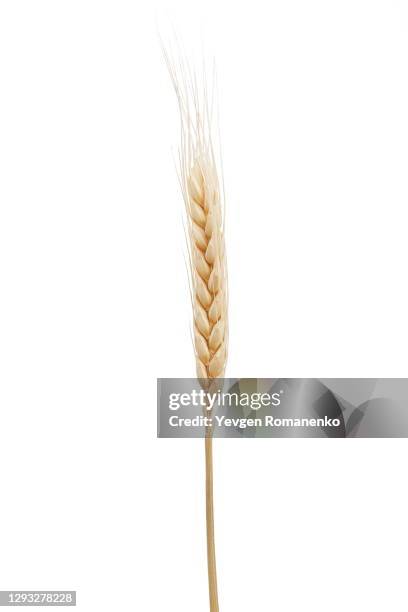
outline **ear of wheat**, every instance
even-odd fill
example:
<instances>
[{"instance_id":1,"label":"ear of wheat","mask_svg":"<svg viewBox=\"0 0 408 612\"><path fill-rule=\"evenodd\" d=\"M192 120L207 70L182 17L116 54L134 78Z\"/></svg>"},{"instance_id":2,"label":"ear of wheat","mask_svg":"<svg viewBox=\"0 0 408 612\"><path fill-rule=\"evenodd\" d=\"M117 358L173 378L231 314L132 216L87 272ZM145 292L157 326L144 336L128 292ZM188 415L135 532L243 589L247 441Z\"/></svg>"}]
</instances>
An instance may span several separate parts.
<instances>
[{"instance_id":1,"label":"ear of wheat","mask_svg":"<svg viewBox=\"0 0 408 612\"><path fill-rule=\"evenodd\" d=\"M203 386L211 387L216 379L224 376L226 366L228 329L227 318L227 277L224 235L223 192L213 142L213 125L204 75L202 91L198 89L197 80L191 76L191 72L181 63L178 73L173 62L165 55L178 99L181 119L180 182L185 204L191 275L191 294L193 310L193 334L197 376ZM205 441L206 498L207 550L210 612L219 612L217 584L214 529L213 476L212 431L207 429Z\"/></svg>"},{"instance_id":2,"label":"ear of wheat","mask_svg":"<svg viewBox=\"0 0 408 612\"><path fill-rule=\"evenodd\" d=\"M224 375L226 361L227 343L226 282L225 254L221 215L219 184L213 163L207 151L199 151L185 178L187 189L186 197L190 243L194 322L194 340L197 375L198 379L213 379Z\"/></svg>"}]
</instances>

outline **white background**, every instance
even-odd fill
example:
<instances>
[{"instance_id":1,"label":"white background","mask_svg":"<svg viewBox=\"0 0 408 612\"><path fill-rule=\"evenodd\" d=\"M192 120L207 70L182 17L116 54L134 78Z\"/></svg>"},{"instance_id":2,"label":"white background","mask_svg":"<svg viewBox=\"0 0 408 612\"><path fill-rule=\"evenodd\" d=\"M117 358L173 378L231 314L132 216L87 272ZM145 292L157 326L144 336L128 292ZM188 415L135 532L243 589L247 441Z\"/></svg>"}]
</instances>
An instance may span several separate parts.
<instances>
[{"instance_id":1,"label":"white background","mask_svg":"<svg viewBox=\"0 0 408 612\"><path fill-rule=\"evenodd\" d=\"M173 163L179 137L177 107L160 50L156 22L173 23L187 50L204 47L217 61L227 207L227 240L230 288L230 376L407 376L407 332L408 6L404 0L324 0L178 1L155 6L146 1L2 0L0 14L0 589L77 589L80 611L207 612L202 449L201 441L156 440L156 376L194 376L187 279L183 256L182 205ZM312 441L219 441L215 444L217 541L221 612L406 610L407 510L407 441L382 440Z\"/></svg>"}]
</instances>

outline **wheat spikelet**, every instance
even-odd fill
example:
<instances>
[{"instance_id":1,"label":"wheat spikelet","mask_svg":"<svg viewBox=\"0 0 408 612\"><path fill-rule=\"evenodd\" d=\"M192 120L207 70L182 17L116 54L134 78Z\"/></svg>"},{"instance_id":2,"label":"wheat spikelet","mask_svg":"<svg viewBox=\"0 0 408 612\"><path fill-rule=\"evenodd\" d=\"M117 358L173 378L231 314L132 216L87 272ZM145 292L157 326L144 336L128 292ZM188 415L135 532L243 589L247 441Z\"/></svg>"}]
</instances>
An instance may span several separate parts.
<instances>
[{"instance_id":1,"label":"wheat spikelet","mask_svg":"<svg viewBox=\"0 0 408 612\"><path fill-rule=\"evenodd\" d=\"M196 371L202 385L208 388L214 384L216 379L224 376L226 366L228 329L227 318L227 282L222 192L213 143L212 132L213 126L204 76L202 89L199 93L196 79L191 76L191 72L181 62L178 72L165 51L165 57L178 99L181 119L181 140L179 177L186 209L186 220L190 261L191 295L193 310L193 338L196 362ZM207 429L205 443L207 552L210 612L219 612L215 549L213 491L212 431Z\"/></svg>"}]
</instances>

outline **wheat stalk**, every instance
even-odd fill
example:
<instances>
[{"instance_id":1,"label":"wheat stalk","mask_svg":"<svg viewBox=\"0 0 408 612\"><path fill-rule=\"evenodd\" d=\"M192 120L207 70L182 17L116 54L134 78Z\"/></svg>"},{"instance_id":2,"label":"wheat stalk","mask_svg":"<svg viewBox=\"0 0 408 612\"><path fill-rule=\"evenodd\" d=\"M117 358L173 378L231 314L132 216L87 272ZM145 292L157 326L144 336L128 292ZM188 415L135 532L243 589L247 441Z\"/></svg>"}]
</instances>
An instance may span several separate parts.
<instances>
[{"instance_id":1,"label":"wheat stalk","mask_svg":"<svg viewBox=\"0 0 408 612\"><path fill-rule=\"evenodd\" d=\"M182 63L179 68L179 76L167 54L165 55L179 103L181 122L181 139L179 176L186 209L186 221L190 264L191 294L193 313L193 334L197 376L203 386L210 387L216 379L224 376L227 357L227 279L224 234L223 194L213 142L213 123L204 76L202 91L198 89L197 81ZM207 550L210 612L219 612L216 567L214 525L212 429L207 429L205 441L206 502Z\"/></svg>"}]
</instances>

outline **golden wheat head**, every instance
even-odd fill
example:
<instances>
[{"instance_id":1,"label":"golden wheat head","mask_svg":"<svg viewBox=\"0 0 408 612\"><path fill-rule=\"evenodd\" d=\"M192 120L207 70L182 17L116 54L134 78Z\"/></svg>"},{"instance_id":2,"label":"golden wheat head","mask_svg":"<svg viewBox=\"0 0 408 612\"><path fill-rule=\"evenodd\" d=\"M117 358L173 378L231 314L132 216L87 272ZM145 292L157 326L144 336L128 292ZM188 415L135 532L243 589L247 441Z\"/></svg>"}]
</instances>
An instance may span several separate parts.
<instances>
[{"instance_id":1,"label":"golden wheat head","mask_svg":"<svg viewBox=\"0 0 408 612\"><path fill-rule=\"evenodd\" d=\"M227 352L226 274L224 240L223 235L219 184L216 172L211 160L205 152L198 150L198 154L187 174L187 204L190 245L194 324L194 343L198 378L215 378L224 376Z\"/></svg>"},{"instance_id":2,"label":"golden wheat head","mask_svg":"<svg viewBox=\"0 0 408 612\"><path fill-rule=\"evenodd\" d=\"M211 379L223 377L226 365L228 328L227 321L227 283L226 260L224 241L224 216L222 183L213 144L213 133L214 129L205 81L200 92L196 82L182 64L177 74L173 63L168 62L170 72L179 102L182 130L180 153L180 169L179 174L186 210L190 265L194 332L194 343L197 377L201 379Z\"/></svg>"}]
</instances>

